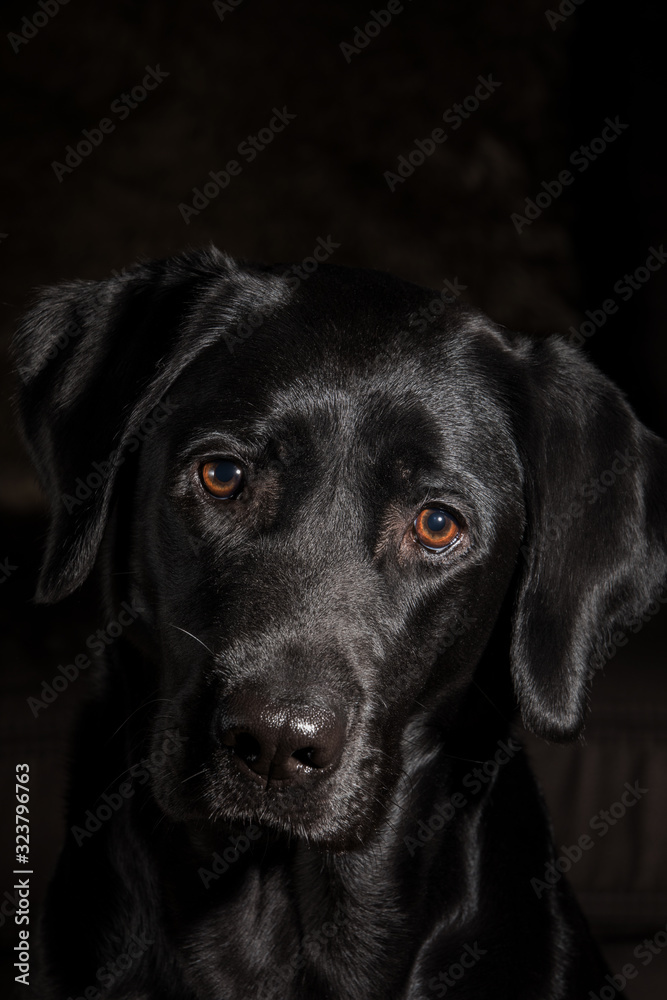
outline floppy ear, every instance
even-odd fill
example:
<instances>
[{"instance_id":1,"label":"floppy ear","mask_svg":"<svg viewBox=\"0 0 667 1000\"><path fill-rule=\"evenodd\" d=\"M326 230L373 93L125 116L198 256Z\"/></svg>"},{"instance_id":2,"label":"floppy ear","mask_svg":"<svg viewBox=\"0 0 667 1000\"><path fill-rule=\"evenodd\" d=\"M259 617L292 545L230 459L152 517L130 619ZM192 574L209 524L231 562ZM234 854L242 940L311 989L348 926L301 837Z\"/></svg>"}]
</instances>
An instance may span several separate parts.
<instances>
[{"instance_id":1,"label":"floppy ear","mask_svg":"<svg viewBox=\"0 0 667 1000\"><path fill-rule=\"evenodd\" d=\"M513 626L512 655L513 680L525 725L537 735L556 740L574 738L582 729L591 675L608 657L609 644L634 626L660 593L667 574L667 444L641 425L617 388L587 361L578 350L555 336L520 349L525 380L525 409L516 430L524 467L528 526L521 552L523 557Z\"/></svg>"},{"instance_id":2,"label":"floppy ear","mask_svg":"<svg viewBox=\"0 0 667 1000\"><path fill-rule=\"evenodd\" d=\"M167 419L172 407L164 396L180 372L206 346L219 338L260 301L279 301L285 292L275 276L241 269L227 257L213 248L138 265L117 277L102 281L76 281L43 290L17 333L13 347L19 379L18 410L24 436L50 504L51 522L36 598L43 602L54 602L75 590L90 573L102 538L117 470L130 450L137 449L142 423Z\"/></svg>"}]
</instances>

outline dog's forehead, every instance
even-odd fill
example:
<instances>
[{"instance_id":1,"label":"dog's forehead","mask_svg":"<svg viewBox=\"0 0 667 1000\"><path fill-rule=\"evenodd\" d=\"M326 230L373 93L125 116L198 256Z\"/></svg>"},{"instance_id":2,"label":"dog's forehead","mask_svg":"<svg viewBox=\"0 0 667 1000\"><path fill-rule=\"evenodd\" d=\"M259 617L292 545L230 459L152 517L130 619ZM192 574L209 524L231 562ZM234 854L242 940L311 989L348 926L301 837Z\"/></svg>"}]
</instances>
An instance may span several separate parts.
<instances>
[{"instance_id":1,"label":"dog's forehead","mask_svg":"<svg viewBox=\"0 0 667 1000\"><path fill-rule=\"evenodd\" d=\"M226 332L186 369L174 388L175 399L188 405L179 408L200 430L226 428L237 436L278 441L303 432L311 443L342 450L364 446L371 451L393 451L399 461L412 453L435 458L444 451L470 462L492 443L502 452L510 436L504 409L494 395L487 372L479 363L479 331L457 324L438 324L424 330L404 316L399 324L381 310L364 309L362 315L347 315L339 307L338 315L306 316L292 309L269 319L231 351Z\"/></svg>"}]
</instances>

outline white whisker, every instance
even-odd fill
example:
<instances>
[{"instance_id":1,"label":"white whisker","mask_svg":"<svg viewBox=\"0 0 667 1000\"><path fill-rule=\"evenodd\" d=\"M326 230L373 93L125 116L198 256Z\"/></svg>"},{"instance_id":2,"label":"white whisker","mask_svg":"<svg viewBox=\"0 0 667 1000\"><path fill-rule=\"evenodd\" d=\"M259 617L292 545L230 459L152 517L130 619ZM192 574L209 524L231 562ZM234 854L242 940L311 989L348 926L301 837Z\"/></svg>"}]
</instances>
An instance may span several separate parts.
<instances>
[{"instance_id":1,"label":"white whisker","mask_svg":"<svg viewBox=\"0 0 667 1000\"><path fill-rule=\"evenodd\" d=\"M170 627L174 627L192 638L203 646L211 656L215 656L214 655L213 651L200 639L194 635L190 632L172 623L167 623Z\"/></svg>"}]
</instances>

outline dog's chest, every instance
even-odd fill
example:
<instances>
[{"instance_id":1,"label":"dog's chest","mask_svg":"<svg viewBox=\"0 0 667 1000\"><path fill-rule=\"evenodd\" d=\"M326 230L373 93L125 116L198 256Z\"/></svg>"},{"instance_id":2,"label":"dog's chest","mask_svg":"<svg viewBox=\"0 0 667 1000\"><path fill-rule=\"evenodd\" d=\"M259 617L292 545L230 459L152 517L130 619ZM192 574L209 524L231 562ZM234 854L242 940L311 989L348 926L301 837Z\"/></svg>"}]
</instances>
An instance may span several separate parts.
<instances>
[{"instance_id":1,"label":"dog's chest","mask_svg":"<svg viewBox=\"0 0 667 1000\"><path fill-rule=\"evenodd\" d=\"M221 896L208 911L191 925L183 952L185 982L197 997L228 997L237 1000L300 1000L309 995L327 1000L339 1000L355 996L376 997L381 983L389 984L399 970L395 969L397 929L389 913L379 926L368 920L369 909L365 886L359 885L354 895L339 896L322 872L302 872L296 886L292 871L278 867L266 872L249 867L244 878L228 896Z\"/></svg>"}]
</instances>

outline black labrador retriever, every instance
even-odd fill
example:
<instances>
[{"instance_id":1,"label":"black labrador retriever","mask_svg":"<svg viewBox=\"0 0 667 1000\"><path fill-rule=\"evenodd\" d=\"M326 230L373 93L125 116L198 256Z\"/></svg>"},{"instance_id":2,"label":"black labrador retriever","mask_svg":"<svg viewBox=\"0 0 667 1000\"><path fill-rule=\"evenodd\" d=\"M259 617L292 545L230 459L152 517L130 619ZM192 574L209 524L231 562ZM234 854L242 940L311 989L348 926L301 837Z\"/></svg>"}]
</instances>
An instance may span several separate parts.
<instances>
[{"instance_id":1,"label":"black labrador retriever","mask_svg":"<svg viewBox=\"0 0 667 1000\"><path fill-rule=\"evenodd\" d=\"M284 267L240 264L213 249L141 264L105 282L75 282L44 291L16 338L23 429L53 512L37 599L52 603L76 590L95 568L105 612L98 696L84 714L73 758L68 837L45 908L42 997L178 1000L399 1000L451 996L500 1000L582 1000L606 986L608 973L564 879L537 892L555 852L544 805L511 727L517 705L526 728L550 740L573 739L582 729L589 682L610 634L648 606L666 576L667 446L639 423L617 389L559 336L539 340L508 332L473 310L445 304L437 294L381 273L324 265L306 277Z\"/></svg>"}]
</instances>

